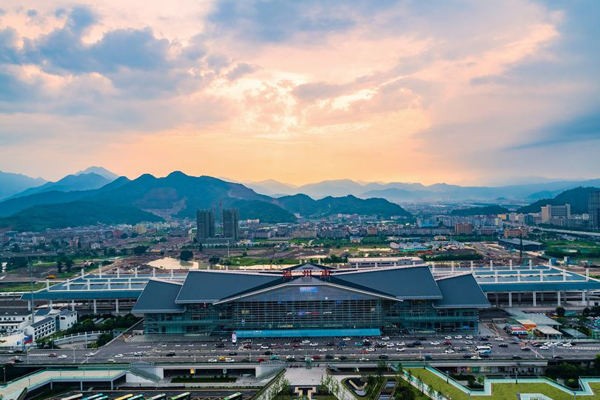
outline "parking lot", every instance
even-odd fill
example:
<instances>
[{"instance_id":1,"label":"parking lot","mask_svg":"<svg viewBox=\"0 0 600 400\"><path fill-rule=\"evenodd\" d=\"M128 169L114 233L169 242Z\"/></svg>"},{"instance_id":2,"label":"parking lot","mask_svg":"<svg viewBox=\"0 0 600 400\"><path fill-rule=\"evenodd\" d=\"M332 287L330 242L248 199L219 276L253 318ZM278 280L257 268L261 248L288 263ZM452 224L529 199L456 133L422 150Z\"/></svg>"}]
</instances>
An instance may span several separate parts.
<instances>
[{"instance_id":1,"label":"parking lot","mask_svg":"<svg viewBox=\"0 0 600 400\"><path fill-rule=\"evenodd\" d=\"M446 335L417 335L389 337L287 338L241 340L233 344L230 337L191 338L181 337L148 337L125 340L118 339L98 350L68 349L52 350L32 349L26 354L17 355L23 363L38 364L60 364L129 363L137 361L187 363L224 363L261 362L279 360L294 363L308 360L324 362L391 360L425 360L486 358L497 359L593 359L600 350L600 342L590 342L574 344L570 342L536 342L523 341L519 343L507 336L471 336L467 334ZM4 354L0 357L7 361L16 355ZM481 345L489 347L488 351Z\"/></svg>"}]
</instances>

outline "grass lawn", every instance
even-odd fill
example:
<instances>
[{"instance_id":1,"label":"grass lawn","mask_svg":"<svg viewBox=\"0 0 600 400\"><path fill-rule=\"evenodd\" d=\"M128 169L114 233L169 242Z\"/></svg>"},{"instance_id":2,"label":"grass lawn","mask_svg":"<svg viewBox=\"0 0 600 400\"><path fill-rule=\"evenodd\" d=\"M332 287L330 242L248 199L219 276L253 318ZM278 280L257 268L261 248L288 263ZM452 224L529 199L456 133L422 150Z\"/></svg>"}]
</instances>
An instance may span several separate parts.
<instances>
[{"instance_id":1,"label":"grass lawn","mask_svg":"<svg viewBox=\"0 0 600 400\"><path fill-rule=\"evenodd\" d=\"M32 289L30 283L7 283L3 284L0 284L0 292L28 292ZM36 291L45 287L45 283L34 283L33 287L34 291Z\"/></svg>"},{"instance_id":2,"label":"grass lawn","mask_svg":"<svg viewBox=\"0 0 600 400\"><path fill-rule=\"evenodd\" d=\"M508 383L504 384L494 384L492 387L492 396L471 396L471 399L483 399L494 400L515 399L517 393L526 394L540 393L554 400L572 400L573 396L544 383ZM410 368L412 374L453 400L469 400L469 396L429 371L421 368ZM600 399L600 384L592 384L590 385L596 394L593 396L578 396L578 398L593 399Z\"/></svg>"}]
</instances>

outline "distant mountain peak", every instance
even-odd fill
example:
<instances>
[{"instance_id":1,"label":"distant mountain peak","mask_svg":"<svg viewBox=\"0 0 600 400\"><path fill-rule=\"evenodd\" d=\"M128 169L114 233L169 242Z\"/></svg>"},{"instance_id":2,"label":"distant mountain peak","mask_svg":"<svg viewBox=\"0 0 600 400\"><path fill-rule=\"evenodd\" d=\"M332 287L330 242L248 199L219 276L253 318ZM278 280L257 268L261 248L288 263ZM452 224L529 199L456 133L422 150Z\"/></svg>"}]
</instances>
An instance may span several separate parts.
<instances>
[{"instance_id":1,"label":"distant mountain peak","mask_svg":"<svg viewBox=\"0 0 600 400\"><path fill-rule=\"evenodd\" d=\"M96 166L91 166L83 170L78 172L73 175L78 175L89 174L91 173L99 175L110 181L117 179L120 176L102 167Z\"/></svg>"}]
</instances>

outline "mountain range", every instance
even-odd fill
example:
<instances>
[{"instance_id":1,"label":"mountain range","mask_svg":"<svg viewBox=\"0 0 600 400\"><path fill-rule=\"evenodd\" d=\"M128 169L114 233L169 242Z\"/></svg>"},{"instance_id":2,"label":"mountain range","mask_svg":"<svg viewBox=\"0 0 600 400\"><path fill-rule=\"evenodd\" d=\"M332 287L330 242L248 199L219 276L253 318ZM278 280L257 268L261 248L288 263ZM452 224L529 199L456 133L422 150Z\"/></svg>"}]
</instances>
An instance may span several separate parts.
<instances>
[{"instance_id":1,"label":"mountain range","mask_svg":"<svg viewBox=\"0 0 600 400\"><path fill-rule=\"evenodd\" d=\"M0 199L6 198L14 195L32 187L38 187L46 183L46 180L39 178L32 178L28 176L20 174L4 172L0 171Z\"/></svg>"},{"instance_id":2,"label":"mountain range","mask_svg":"<svg viewBox=\"0 0 600 400\"><path fill-rule=\"evenodd\" d=\"M197 209L224 207L238 208L240 219L259 219L264 222L293 222L297 220L296 214L308 217L320 217L338 213L376 215L383 217L397 216L406 217L411 216L403 208L384 199L360 199L354 196L330 197L314 200L307 196L291 196L283 198L275 198L257 193L244 185L206 176L194 177L176 171L161 179L146 173L133 181L123 176L99 188L84 190L70 190L74 185L57 184L62 181L72 182L78 177L97 178L98 174L92 172L66 177L46 189L29 194L22 194L0 202L0 228L7 229L40 231L49 228L61 228L100 223L133 223L166 219L174 217L194 218Z\"/></svg>"},{"instance_id":3,"label":"mountain range","mask_svg":"<svg viewBox=\"0 0 600 400\"><path fill-rule=\"evenodd\" d=\"M563 192L553 198L543 199L518 209L517 212L522 213L537 213L541 211L541 207L549 204L554 205L558 205L571 204L571 214L584 214L589 212L589 193L600 190L596 187L578 187Z\"/></svg>"},{"instance_id":4,"label":"mountain range","mask_svg":"<svg viewBox=\"0 0 600 400\"><path fill-rule=\"evenodd\" d=\"M330 180L298 186L289 185L273 180L244 183L249 187L260 193L276 197L298 194L305 194L313 198L317 199L329 196L342 196L351 195L361 198L383 198L396 203L439 202L484 201L497 203L530 202L546 198L550 198L564 191L581 186L594 187L600 187L600 179L586 180L573 180L543 181L534 183L500 186L463 186L440 183L426 186L420 183L411 183L393 182L389 183L373 182L360 182L347 179L343 180Z\"/></svg>"}]
</instances>

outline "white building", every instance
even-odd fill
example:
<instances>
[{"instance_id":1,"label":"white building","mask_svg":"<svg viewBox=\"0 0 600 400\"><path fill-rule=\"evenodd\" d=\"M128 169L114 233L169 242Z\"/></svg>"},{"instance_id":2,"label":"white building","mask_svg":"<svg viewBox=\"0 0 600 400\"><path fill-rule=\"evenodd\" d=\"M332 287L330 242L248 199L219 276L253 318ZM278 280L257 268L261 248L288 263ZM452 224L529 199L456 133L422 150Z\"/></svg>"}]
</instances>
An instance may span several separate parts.
<instances>
[{"instance_id":1,"label":"white building","mask_svg":"<svg viewBox=\"0 0 600 400\"><path fill-rule=\"evenodd\" d=\"M0 310L0 333L11 333L17 331L23 330L27 326L31 324L31 312L26 309L11 309L7 310Z\"/></svg>"},{"instance_id":2,"label":"white building","mask_svg":"<svg viewBox=\"0 0 600 400\"><path fill-rule=\"evenodd\" d=\"M349 258L348 262L351 268L367 268L388 267L401 266L418 265L423 264L423 259L416 257L362 257L360 258Z\"/></svg>"}]
</instances>

